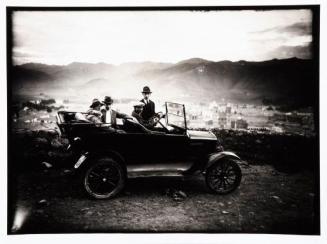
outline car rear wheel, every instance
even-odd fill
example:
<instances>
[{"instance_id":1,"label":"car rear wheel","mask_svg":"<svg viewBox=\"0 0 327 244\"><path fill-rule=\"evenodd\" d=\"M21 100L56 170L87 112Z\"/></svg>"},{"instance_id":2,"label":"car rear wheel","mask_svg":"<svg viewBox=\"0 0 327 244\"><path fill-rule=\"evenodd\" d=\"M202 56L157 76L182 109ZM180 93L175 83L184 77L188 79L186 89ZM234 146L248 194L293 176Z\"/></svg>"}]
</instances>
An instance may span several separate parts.
<instances>
[{"instance_id":1,"label":"car rear wheel","mask_svg":"<svg viewBox=\"0 0 327 244\"><path fill-rule=\"evenodd\" d=\"M126 175L124 170L121 164L110 158L104 158L100 159L85 170L83 177L83 182L84 188L86 192L90 197L98 199L106 199L111 198L118 194L123 188L125 184L126 179Z\"/></svg>"},{"instance_id":2,"label":"car rear wheel","mask_svg":"<svg viewBox=\"0 0 327 244\"><path fill-rule=\"evenodd\" d=\"M206 183L209 189L213 192L217 194L227 194L235 190L240 184L242 176L241 170L238 164L232 159L225 159L217 162L212 165L207 169L206 174Z\"/></svg>"}]
</instances>

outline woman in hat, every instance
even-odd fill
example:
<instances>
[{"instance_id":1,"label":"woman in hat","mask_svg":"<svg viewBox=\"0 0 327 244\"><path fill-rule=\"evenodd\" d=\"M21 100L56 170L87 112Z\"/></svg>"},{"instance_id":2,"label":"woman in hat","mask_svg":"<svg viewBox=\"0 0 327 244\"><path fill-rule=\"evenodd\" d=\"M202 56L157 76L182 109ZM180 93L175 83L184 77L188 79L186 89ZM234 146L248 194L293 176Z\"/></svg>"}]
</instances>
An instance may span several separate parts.
<instances>
[{"instance_id":1,"label":"woman in hat","mask_svg":"<svg viewBox=\"0 0 327 244\"><path fill-rule=\"evenodd\" d=\"M86 118L90 121L95 123L99 123L103 122L101 120L102 114L100 110L102 103L96 98L92 100L92 105L91 103L89 110L85 113L87 113Z\"/></svg>"}]
</instances>

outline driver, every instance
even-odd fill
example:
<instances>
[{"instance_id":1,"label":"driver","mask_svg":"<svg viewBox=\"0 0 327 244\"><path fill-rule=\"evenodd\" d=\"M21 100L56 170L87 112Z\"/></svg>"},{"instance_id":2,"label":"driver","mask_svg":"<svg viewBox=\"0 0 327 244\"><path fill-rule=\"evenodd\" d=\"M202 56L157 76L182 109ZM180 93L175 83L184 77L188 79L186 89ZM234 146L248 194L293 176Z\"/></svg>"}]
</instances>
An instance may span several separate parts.
<instances>
[{"instance_id":1,"label":"driver","mask_svg":"<svg viewBox=\"0 0 327 244\"><path fill-rule=\"evenodd\" d=\"M132 117L128 115L121 113L118 112L112 109L111 106L113 102L113 99L109 96L105 96L104 101L101 103L105 104L100 108L100 110L103 116L102 117L102 122L103 122L110 125L115 128L117 124L116 119L116 118L125 119L132 119Z\"/></svg>"},{"instance_id":2,"label":"driver","mask_svg":"<svg viewBox=\"0 0 327 244\"><path fill-rule=\"evenodd\" d=\"M142 113L141 111L141 116L143 120L148 122L155 114L155 103L149 99L152 92L148 86L145 86L143 89L142 93L143 97L144 98L139 101L142 102L144 105Z\"/></svg>"}]
</instances>

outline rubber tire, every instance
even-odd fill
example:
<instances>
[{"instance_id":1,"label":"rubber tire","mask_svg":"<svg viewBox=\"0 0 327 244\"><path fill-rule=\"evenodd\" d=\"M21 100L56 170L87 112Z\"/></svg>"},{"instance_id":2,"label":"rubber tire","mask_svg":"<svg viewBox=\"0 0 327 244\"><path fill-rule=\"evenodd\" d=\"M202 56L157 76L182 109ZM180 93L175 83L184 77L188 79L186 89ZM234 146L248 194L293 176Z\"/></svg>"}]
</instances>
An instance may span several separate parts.
<instances>
[{"instance_id":1,"label":"rubber tire","mask_svg":"<svg viewBox=\"0 0 327 244\"><path fill-rule=\"evenodd\" d=\"M240 166L232 159L222 159L212 164L206 171L205 178L207 187L209 188L211 192L216 194L223 195L227 194L232 192L238 188L241 182L242 176L242 174ZM226 163L233 167L233 168L235 171L236 178L233 184L232 188L228 189L230 190L223 191L219 191L212 187L212 184L210 184L210 180L209 176L212 171L221 166L221 164L225 164L223 163L227 164Z\"/></svg>"},{"instance_id":2,"label":"rubber tire","mask_svg":"<svg viewBox=\"0 0 327 244\"><path fill-rule=\"evenodd\" d=\"M126 171L122 165L113 159L111 158L105 157L107 158L102 158L98 159L88 167L85 167L82 174L82 182L84 190L85 193L90 197L94 199L109 199L114 197L121 192L125 185L126 181ZM102 165L106 165L104 164L109 164L117 169L120 175L118 184L117 185L110 193L101 195L96 193L92 191L88 185L88 175L91 171L91 170L97 166Z\"/></svg>"}]
</instances>

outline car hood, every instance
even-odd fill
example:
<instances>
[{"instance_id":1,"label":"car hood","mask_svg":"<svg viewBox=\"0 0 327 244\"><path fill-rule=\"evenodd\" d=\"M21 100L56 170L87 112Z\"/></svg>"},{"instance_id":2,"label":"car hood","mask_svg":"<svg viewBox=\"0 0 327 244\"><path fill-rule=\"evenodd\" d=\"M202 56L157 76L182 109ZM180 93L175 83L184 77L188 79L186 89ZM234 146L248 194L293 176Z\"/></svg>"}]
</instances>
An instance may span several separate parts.
<instances>
[{"instance_id":1,"label":"car hood","mask_svg":"<svg viewBox=\"0 0 327 244\"><path fill-rule=\"evenodd\" d=\"M217 138L212 132L208 131L200 131L192 130L188 130L187 133L190 139L197 140L217 140Z\"/></svg>"}]
</instances>

